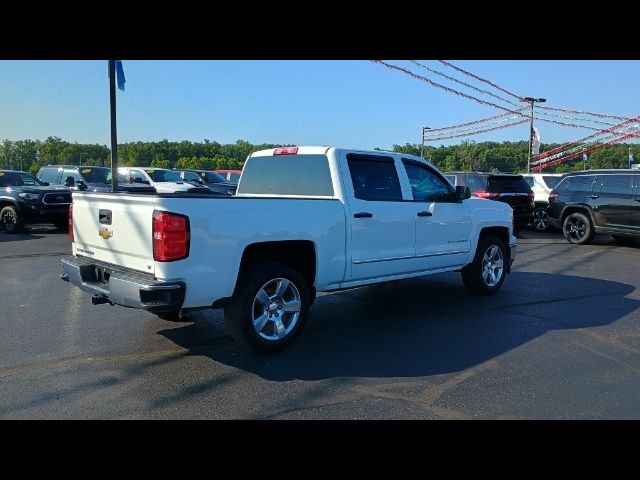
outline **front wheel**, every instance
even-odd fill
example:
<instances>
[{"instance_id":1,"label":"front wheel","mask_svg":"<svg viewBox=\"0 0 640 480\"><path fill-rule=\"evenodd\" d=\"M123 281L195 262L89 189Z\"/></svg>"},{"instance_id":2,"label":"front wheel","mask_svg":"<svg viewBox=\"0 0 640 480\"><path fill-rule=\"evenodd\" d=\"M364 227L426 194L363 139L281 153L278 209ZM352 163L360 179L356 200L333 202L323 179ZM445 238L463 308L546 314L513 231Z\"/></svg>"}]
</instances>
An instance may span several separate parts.
<instances>
[{"instance_id":1,"label":"front wheel","mask_svg":"<svg viewBox=\"0 0 640 480\"><path fill-rule=\"evenodd\" d=\"M578 212L574 212L567 216L563 223L563 233L565 238L569 243L581 245L589 243L593 238L595 234L593 227L590 220L585 214Z\"/></svg>"},{"instance_id":2,"label":"front wheel","mask_svg":"<svg viewBox=\"0 0 640 480\"><path fill-rule=\"evenodd\" d=\"M248 348L264 352L272 352L282 349L291 343L301 331L308 315L310 300L309 288L307 283L299 272L286 264L270 261L258 266L242 280L235 300L225 308L225 319L229 333L237 342Z\"/></svg>"},{"instance_id":3,"label":"front wheel","mask_svg":"<svg viewBox=\"0 0 640 480\"><path fill-rule=\"evenodd\" d=\"M17 234L23 231L24 226L24 222L21 215L18 211L16 207L12 206L6 206L0 210L0 229L8 234Z\"/></svg>"},{"instance_id":4,"label":"front wheel","mask_svg":"<svg viewBox=\"0 0 640 480\"><path fill-rule=\"evenodd\" d=\"M548 212L546 207L537 207L534 211L534 215L532 224L535 230L541 232L546 232L549 228L549 219Z\"/></svg>"},{"instance_id":5,"label":"front wheel","mask_svg":"<svg viewBox=\"0 0 640 480\"><path fill-rule=\"evenodd\" d=\"M499 290L503 283L506 275L505 264L507 257L504 243L498 237L491 235L480 237L475 257L473 262L462 269L462 276L463 282L468 289L475 293L484 294L492 294Z\"/></svg>"}]
</instances>

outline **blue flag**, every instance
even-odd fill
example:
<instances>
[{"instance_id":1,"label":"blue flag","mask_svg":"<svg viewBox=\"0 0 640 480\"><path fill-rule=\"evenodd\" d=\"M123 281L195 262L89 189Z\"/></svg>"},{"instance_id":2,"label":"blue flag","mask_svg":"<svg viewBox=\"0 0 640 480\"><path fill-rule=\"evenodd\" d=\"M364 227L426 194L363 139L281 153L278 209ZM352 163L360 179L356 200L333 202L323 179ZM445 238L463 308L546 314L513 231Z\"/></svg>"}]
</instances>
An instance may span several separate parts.
<instances>
[{"instance_id":1,"label":"blue flag","mask_svg":"<svg viewBox=\"0 0 640 480\"><path fill-rule=\"evenodd\" d=\"M123 69L122 62L123 61L117 60L115 63L116 68L116 72L117 84L118 88L123 91L125 90L125 82L126 82Z\"/></svg>"}]
</instances>

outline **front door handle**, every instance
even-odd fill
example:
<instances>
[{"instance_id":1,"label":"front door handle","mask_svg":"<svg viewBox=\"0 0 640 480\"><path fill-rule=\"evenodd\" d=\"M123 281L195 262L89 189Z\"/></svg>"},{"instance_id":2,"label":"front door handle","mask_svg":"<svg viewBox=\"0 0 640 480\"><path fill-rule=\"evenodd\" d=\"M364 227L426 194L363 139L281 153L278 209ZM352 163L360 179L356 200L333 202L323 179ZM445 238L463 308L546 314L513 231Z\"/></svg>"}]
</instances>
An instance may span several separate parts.
<instances>
[{"instance_id":1,"label":"front door handle","mask_svg":"<svg viewBox=\"0 0 640 480\"><path fill-rule=\"evenodd\" d=\"M371 213L367 212L359 212L354 214L354 218L372 218L373 216Z\"/></svg>"},{"instance_id":2,"label":"front door handle","mask_svg":"<svg viewBox=\"0 0 640 480\"><path fill-rule=\"evenodd\" d=\"M588 198L595 199L599 198L599 195L595 194L593 194L588 196L590 197Z\"/></svg>"},{"instance_id":3,"label":"front door handle","mask_svg":"<svg viewBox=\"0 0 640 480\"><path fill-rule=\"evenodd\" d=\"M417 216L422 217L428 217L432 216L432 213L429 211L419 211L421 212L417 212Z\"/></svg>"}]
</instances>

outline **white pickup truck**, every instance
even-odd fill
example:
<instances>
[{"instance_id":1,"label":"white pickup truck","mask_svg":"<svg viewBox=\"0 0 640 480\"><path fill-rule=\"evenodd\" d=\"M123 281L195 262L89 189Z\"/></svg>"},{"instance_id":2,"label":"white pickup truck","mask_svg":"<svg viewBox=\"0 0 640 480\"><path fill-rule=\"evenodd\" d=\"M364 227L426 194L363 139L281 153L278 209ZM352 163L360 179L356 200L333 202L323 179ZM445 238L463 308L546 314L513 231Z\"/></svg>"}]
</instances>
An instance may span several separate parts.
<instances>
[{"instance_id":1,"label":"white pickup truck","mask_svg":"<svg viewBox=\"0 0 640 480\"><path fill-rule=\"evenodd\" d=\"M474 292L488 294L498 291L515 258L516 240L512 231L512 209L502 202L472 198L467 187L454 188L434 166L420 158L399 153L320 147L290 147L258 151L247 158L235 198L192 194L151 194L74 192L70 220L73 256L63 257L61 278L92 294L93 304L107 303L148 310L162 317L183 318L193 310L224 307L227 326L232 337L245 346L262 351L274 351L292 342L301 331L317 293L335 291L440 272L461 271L464 284Z\"/></svg>"}]
</instances>

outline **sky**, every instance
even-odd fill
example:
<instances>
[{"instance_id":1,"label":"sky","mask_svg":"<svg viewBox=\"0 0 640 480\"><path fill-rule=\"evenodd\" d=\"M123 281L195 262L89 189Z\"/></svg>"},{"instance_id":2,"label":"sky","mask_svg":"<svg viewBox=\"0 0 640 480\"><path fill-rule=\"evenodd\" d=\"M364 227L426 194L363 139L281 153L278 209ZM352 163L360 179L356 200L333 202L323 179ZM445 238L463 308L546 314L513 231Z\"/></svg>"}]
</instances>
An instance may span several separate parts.
<instances>
[{"instance_id":1,"label":"sky","mask_svg":"<svg viewBox=\"0 0 640 480\"><path fill-rule=\"evenodd\" d=\"M478 104L366 60L254 61L147 61L123 60L127 88L117 93L118 142L170 140L211 141L230 144L240 139L255 143L340 146L368 149L377 147L389 150L394 144L420 143L422 127L440 128L503 113L496 108ZM41 139L54 135L70 142L110 144L107 60L48 61L0 61L0 140ZM519 95L547 98L546 105L629 117L640 115L640 60L615 61L449 60L454 64ZM537 122L543 143L567 142L587 136L591 131ZM475 142L528 140L528 124L465 138ZM484 89L491 88L432 60L424 60L425 65ZM448 86L489 101L495 100L412 66L414 71ZM431 145L459 143L463 138ZM408 66L408 62L392 61L397 65Z\"/></svg>"}]
</instances>

